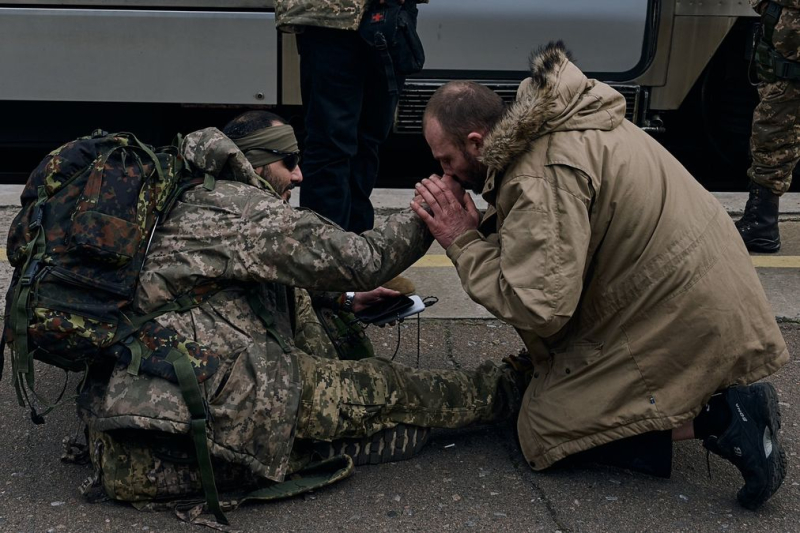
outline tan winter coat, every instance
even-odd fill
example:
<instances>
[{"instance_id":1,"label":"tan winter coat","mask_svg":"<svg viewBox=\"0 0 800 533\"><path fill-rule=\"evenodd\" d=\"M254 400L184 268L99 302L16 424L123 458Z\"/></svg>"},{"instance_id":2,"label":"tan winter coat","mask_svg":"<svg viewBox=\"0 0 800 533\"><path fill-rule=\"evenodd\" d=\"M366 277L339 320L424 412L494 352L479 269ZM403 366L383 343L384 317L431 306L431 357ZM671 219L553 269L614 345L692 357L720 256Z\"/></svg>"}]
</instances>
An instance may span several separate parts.
<instances>
[{"instance_id":1,"label":"tan winter coat","mask_svg":"<svg viewBox=\"0 0 800 533\"><path fill-rule=\"evenodd\" d=\"M520 84L516 102L486 140L483 159L490 169L483 194L491 206L478 230L463 235L447 250L469 295L499 318L515 326L534 358L535 373L524 397L518 427L523 452L533 468L540 470L571 454L618 439L652 431L672 429L693 418L716 390L735 383L748 383L772 374L788 360L788 352L749 256L733 224L721 205L658 143L624 118L625 99L609 86L586 78L567 58L561 45L551 45L532 60L532 77Z\"/></svg>"}]
</instances>

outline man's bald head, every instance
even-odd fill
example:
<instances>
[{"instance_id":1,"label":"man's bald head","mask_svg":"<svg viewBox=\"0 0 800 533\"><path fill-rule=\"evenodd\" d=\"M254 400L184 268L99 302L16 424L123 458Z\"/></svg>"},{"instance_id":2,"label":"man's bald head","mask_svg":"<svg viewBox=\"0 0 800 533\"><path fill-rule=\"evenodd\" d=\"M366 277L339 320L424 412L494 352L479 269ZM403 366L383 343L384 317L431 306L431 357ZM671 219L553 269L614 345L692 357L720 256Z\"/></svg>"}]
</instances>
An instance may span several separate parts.
<instances>
[{"instance_id":1,"label":"man's bald head","mask_svg":"<svg viewBox=\"0 0 800 533\"><path fill-rule=\"evenodd\" d=\"M465 147L470 132L476 132L485 135L490 131L501 117L504 111L504 105L502 99L495 93L487 87L471 81L459 80L449 82L438 89L433 95L427 104L423 118L423 131L431 119L436 119L444 133L449 136L452 142L460 147Z\"/></svg>"}]
</instances>

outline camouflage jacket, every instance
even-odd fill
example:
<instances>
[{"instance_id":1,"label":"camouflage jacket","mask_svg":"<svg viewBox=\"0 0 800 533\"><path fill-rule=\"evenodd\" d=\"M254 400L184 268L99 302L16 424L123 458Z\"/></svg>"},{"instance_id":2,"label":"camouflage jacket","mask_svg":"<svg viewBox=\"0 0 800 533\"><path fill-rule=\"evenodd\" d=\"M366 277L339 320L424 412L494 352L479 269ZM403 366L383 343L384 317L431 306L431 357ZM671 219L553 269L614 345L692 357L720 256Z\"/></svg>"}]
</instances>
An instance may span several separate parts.
<instances>
[{"instance_id":1,"label":"camouflage jacket","mask_svg":"<svg viewBox=\"0 0 800 533\"><path fill-rule=\"evenodd\" d=\"M357 30L363 15L371 1L378 0L276 0L275 5L276 24L279 30L295 33L303 26L313 26L353 31ZM417 3L427 3L428 0L417 0Z\"/></svg>"},{"instance_id":2,"label":"camouflage jacket","mask_svg":"<svg viewBox=\"0 0 800 533\"><path fill-rule=\"evenodd\" d=\"M786 58L792 61L800 61L800 0L774 0L775 3L784 7L777 23L773 34L772 43L777 51ZM763 0L750 0L750 5L760 13L766 8L767 2Z\"/></svg>"},{"instance_id":3,"label":"camouflage jacket","mask_svg":"<svg viewBox=\"0 0 800 533\"><path fill-rule=\"evenodd\" d=\"M770 0L777 4L791 9L800 9L800 0ZM764 8L769 0L749 0L750 5L760 13Z\"/></svg>"},{"instance_id":4,"label":"camouflage jacket","mask_svg":"<svg viewBox=\"0 0 800 533\"><path fill-rule=\"evenodd\" d=\"M369 290L398 274L420 257L433 241L423 224L411 210L389 217L378 229L358 235L341 230L310 211L294 209L271 192L249 184L256 178L251 167L229 139L213 128L188 135L184 145L185 158L208 172L236 181L218 181L212 192L200 185L184 194L154 236L134 302L142 313L151 312L196 285L212 281L224 287L204 304L187 312L163 314L157 321L223 355L219 370L200 385L207 403L209 446L212 454L230 462L246 465L257 475L281 481L286 473L300 397L300 387L292 330L293 286L317 290ZM122 365L115 369L93 403L90 422L95 430L133 428L188 433L190 417L177 384L145 375L130 375ZM248 303L248 294L257 294L288 350L284 351Z\"/></svg>"}]
</instances>

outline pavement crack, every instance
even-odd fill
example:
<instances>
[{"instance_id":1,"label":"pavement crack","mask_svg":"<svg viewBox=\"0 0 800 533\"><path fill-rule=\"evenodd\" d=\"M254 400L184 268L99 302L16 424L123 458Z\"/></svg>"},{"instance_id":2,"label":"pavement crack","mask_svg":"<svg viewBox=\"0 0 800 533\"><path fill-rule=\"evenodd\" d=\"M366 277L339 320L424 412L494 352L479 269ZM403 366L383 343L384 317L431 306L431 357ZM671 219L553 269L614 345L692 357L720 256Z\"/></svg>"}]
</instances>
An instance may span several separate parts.
<instances>
[{"instance_id":1,"label":"pavement crack","mask_svg":"<svg viewBox=\"0 0 800 533\"><path fill-rule=\"evenodd\" d=\"M449 321L444 329L444 337L445 353L448 360L452 364L455 369L461 369L461 364L457 360L454 355L453 337L452 328L454 321Z\"/></svg>"},{"instance_id":2,"label":"pavement crack","mask_svg":"<svg viewBox=\"0 0 800 533\"><path fill-rule=\"evenodd\" d=\"M538 495L539 500L543 502L548 515L556 526L558 531L565 533L571 533L572 529L559 518L558 512L554 503L548 496L544 489L535 481L534 477L536 473L532 471L522 454L518 444L516 432L511 429L509 438L504 438L502 444L505 449L514 468L520 473L522 478L529 484L535 494Z\"/></svg>"}]
</instances>

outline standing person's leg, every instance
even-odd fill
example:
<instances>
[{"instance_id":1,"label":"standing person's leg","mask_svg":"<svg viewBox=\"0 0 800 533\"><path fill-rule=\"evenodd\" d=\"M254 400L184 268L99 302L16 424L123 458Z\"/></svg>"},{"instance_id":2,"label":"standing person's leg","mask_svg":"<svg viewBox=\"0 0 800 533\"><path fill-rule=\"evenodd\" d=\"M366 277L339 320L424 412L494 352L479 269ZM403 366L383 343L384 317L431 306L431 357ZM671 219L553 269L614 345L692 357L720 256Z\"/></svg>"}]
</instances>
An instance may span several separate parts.
<instances>
[{"instance_id":1,"label":"standing person's leg","mask_svg":"<svg viewBox=\"0 0 800 533\"><path fill-rule=\"evenodd\" d=\"M352 161L350 182L351 198L350 231L358 233L371 229L374 224L374 210L369 198L376 182L379 171L379 148L386 140L392 127L400 93L405 79L397 74L395 80L398 92L390 92L385 67L370 48L364 42L365 56L365 64L369 65L369 71L364 80L364 92L363 105L358 128L358 151Z\"/></svg>"},{"instance_id":2,"label":"standing person's leg","mask_svg":"<svg viewBox=\"0 0 800 533\"><path fill-rule=\"evenodd\" d=\"M378 358L350 361L321 359L300 353L298 359L303 388L296 432L297 438L319 441L331 441L369 437L405 424L411 431L404 429L413 447L417 428L457 428L476 423L491 423L514 417L518 412L524 387L524 375L505 365L485 362L474 371L444 370L418 370ZM381 462L410 457L406 442L391 435L380 443L388 446L381 450ZM362 450L367 457L372 450Z\"/></svg>"},{"instance_id":3,"label":"standing person's leg","mask_svg":"<svg viewBox=\"0 0 800 533\"><path fill-rule=\"evenodd\" d=\"M794 81L780 80L773 83L762 83L759 87L760 102L754 112L751 145L753 161L748 173L753 182L769 188L774 194L780 195L788 191L792 178L792 173L800 158L800 82Z\"/></svg>"},{"instance_id":4,"label":"standing person's leg","mask_svg":"<svg viewBox=\"0 0 800 533\"><path fill-rule=\"evenodd\" d=\"M800 82L781 80L771 83L763 83L758 87L761 100L754 113L751 146L753 162L747 173L752 181L744 214L736 224L748 250L755 252L777 252L780 248L780 237L778 227L779 197L790 188L793 171L800 159Z\"/></svg>"},{"instance_id":5,"label":"standing person's leg","mask_svg":"<svg viewBox=\"0 0 800 533\"><path fill-rule=\"evenodd\" d=\"M301 61L301 89L305 112L305 123L306 133L302 165L304 180L300 193L300 205L315 211L348 230L351 207L350 179L351 173L351 160L358 152L358 122L362 106L364 69L360 55L361 39L357 32L310 27L302 34L298 35L298 45Z\"/></svg>"}]
</instances>

